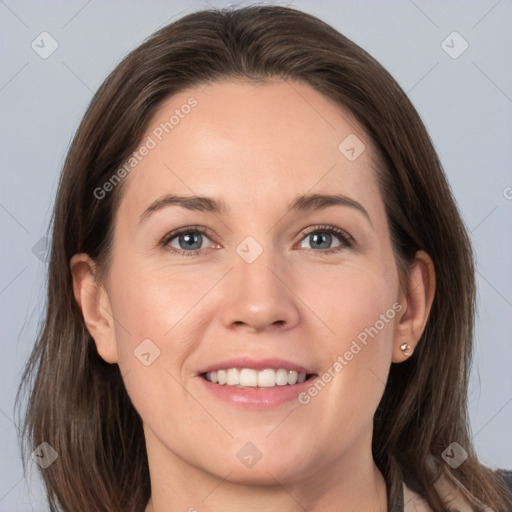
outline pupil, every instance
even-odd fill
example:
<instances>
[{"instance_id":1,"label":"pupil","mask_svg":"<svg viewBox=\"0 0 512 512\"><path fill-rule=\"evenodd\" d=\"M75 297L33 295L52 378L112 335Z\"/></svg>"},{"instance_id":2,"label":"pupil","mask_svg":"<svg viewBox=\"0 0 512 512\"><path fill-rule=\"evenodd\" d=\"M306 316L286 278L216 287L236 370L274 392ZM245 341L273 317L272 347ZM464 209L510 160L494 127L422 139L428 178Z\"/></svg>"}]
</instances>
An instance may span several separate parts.
<instances>
[{"instance_id":1,"label":"pupil","mask_svg":"<svg viewBox=\"0 0 512 512\"><path fill-rule=\"evenodd\" d=\"M330 245L330 241L331 235L327 233L323 233L320 235L316 234L312 235L314 240L314 244L318 244L317 247L323 243L324 242L325 242L324 246L319 248L326 248Z\"/></svg>"}]
</instances>

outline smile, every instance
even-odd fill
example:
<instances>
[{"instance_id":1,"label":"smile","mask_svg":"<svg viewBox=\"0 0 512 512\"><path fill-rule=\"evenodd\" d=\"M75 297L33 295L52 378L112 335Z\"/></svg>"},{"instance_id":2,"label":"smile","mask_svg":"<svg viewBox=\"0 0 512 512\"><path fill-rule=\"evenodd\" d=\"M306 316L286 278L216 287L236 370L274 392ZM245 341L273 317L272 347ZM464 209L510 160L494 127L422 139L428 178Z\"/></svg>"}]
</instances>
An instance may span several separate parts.
<instances>
[{"instance_id":1,"label":"smile","mask_svg":"<svg viewBox=\"0 0 512 512\"><path fill-rule=\"evenodd\" d=\"M259 371L251 368L230 368L228 369L218 370L207 372L202 375L207 381L216 384L241 388L251 387L256 388L272 388L278 386L292 386L305 381L313 375L284 368L272 369L274 368L267 368Z\"/></svg>"}]
</instances>

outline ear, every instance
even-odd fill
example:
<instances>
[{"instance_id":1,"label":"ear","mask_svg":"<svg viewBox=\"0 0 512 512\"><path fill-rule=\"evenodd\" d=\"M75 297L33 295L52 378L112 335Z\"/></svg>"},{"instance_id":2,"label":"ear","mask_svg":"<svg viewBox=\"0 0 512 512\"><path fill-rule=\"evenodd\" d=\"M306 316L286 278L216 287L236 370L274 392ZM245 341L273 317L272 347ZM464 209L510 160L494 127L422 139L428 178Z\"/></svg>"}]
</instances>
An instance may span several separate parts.
<instances>
[{"instance_id":1,"label":"ear","mask_svg":"<svg viewBox=\"0 0 512 512\"><path fill-rule=\"evenodd\" d=\"M73 281L74 297L82 313L87 328L95 342L99 354L107 363L116 363L118 359L113 316L110 301L105 287L96 280L96 266L92 259L86 254L75 254L71 259L70 265Z\"/></svg>"},{"instance_id":2,"label":"ear","mask_svg":"<svg viewBox=\"0 0 512 512\"><path fill-rule=\"evenodd\" d=\"M409 277L406 286L406 290L403 290L399 301L403 306L398 322L395 328L395 337L394 341L392 361L396 363L404 361L408 357L399 349L402 344L406 343L413 349L416 347L425 328L429 316L435 293L435 271L433 263L429 255L423 251L417 251L414 261L409 271Z\"/></svg>"}]
</instances>

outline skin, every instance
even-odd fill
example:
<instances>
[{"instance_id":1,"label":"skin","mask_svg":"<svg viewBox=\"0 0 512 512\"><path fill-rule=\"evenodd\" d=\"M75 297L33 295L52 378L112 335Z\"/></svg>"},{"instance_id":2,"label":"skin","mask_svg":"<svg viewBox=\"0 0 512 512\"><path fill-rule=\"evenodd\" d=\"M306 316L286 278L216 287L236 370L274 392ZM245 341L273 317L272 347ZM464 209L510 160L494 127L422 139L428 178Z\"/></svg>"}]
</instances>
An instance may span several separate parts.
<instances>
[{"instance_id":1,"label":"skin","mask_svg":"<svg viewBox=\"0 0 512 512\"><path fill-rule=\"evenodd\" d=\"M373 461L371 451L373 416L383 393L391 362L399 363L408 358L398 349L403 342L415 347L426 324L435 289L433 265L427 254L418 251L406 288L401 291L384 205L376 182L374 146L349 113L303 83L274 81L264 83L224 81L185 91L167 100L153 119L143 140L193 95L199 104L128 174L115 223L112 259L105 279L95 280L96 266L86 254L76 254L71 261L76 299L102 359L119 365L130 396L143 421L153 493L146 512L166 512L170 510L224 511L320 511L387 510L385 481ZM294 400L274 408L250 411L218 400L208 393L196 371L211 363L238 356L277 357L295 361L321 376L360 334L396 304L402 308L355 357L305 406ZM226 215L195 211L174 205L158 210L141 222L139 217L157 199L167 194L208 195L224 201L230 210ZM369 218L354 208L336 205L319 211L287 212L287 207L299 194L312 193L344 194L364 206ZM208 228L198 255L179 255L159 242L176 228L198 225ZM317 225L337 226L350 234L356 242L349 247L333 234L329 248L339 247L338 253L317 247L305 228ZM337 148L349 134L356 134L367 148L355 161L349 161ZM160 356L147 367L134 356L134 349L147 337L160 349ZM248 264L235 249L249 235L264 249L254 262ZM263 455L253 467L247 468L237 457L238 450L251 441ZM188 250L176 237L170 242L176 250Z\"/></svg>"}]
</instances>

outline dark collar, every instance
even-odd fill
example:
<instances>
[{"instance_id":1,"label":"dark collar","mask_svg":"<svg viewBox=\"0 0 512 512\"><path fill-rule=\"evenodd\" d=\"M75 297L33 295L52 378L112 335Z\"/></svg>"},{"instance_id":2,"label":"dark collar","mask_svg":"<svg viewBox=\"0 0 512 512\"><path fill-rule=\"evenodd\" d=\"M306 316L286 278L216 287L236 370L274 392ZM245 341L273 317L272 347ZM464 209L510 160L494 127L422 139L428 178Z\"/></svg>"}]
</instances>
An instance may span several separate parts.
<instances>
[{"instance_id":1,"label":"dark collar","mask_svg":"<svg viewBox=\"0 0 512 512\"><path fill-rule=\"evenodd\" d=\"M387 512L404 512L404 497L403 482L399 481L401 485L398 498L399 499L393 500L391 496L391 485L388 474L383 474L386 484L387 499L388 501L387 508Z\"/></svg>"},{"instance_id":2,"label":"dark collar","mask_svg":"<svg viewBox=\"0 0 512 512\"><path fill-rule=\"evenodd\" d=\"M402 485L402 489L399 495L399 496L398 500L394 503L391 502L391 498L388 492L388 512L404 512L404 502L403 487Z\"/></svg>"}]
</instances>

